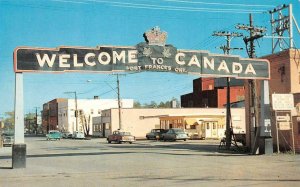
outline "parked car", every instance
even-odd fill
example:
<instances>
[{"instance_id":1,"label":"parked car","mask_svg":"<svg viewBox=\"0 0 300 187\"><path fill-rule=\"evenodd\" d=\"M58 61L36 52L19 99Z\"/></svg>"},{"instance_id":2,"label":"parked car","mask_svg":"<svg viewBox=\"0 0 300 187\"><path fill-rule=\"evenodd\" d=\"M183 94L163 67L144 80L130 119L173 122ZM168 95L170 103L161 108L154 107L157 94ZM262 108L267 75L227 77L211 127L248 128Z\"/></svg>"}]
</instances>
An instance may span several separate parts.
<instances>
[{"instance_id":1,"label":"parked car","mask_svg":"<svg viewBox=\"0 0 300 187\"><path fill-rule=\"evenodd\" d=\"M4 146L11 146L14 142L14 133L12 132L4 132L2 135L1 141L2 139L3 143L2 141L3 145Z\"/></svg>"},{"instance_id":2,"label":"parked car","mask_svg":"<svg viewBox=\"0 0 300 187\"><path fill-rule=\"evenodd\" d=\"M114 131L111 135L110 134L107 138L108 143L114 142L118 143L127 142L131 144L135 141L135 137L130 134L132 133L123 131L116 130L118 131Z\"/></svg>"},{"instance_id":3,"label":"parked car","mask_svg":"<svg viewBox=\"0 0 300 187\"><path fill-rule=\"evenodd\" d=\"M59 131L55 130L51 130L47 133L49 134L46 134L46 139L48 140L52 140L52 139L56 140L60 140L62 137L62 135Z\"/></svg>"},{"instance_id":4,"label":"parked car","mask_svg":"<svg viewBox=\"0 0 300 187\"><path fill-rule=\"evenodd\" d=\"M167 132L169 130L163 129L152 129L148 134L147 132L146 137L148 140L152 139L156 140L160 140L162 138L162 134Z\"/></svg>"},{"instance_id":5,"label":"parked car","mask_svg":"<svg viewBox=\"0 0 300 187\"><path fill-rule=\"evenodd\" d=\"M74 139L85 139L85 136L83 132L78 131L74 131L72 137Z\"/></svg>"},{"instance_id":6,"label":"parked car","mask_svg":"<svg viewBox=\"0 0 300 187\"><path fill-rule=\"evenodd\" d=\"M62 134L62 138L72 138L72 133L68 132L63 132Z\"/></svg>"},{"instance_id":7,"label":"parked car","mask_svg":"<svg viewBox=\"0 0 300 187\"><path fill-rule=\"evenodd\" d=\"M184 129L176 128L173 128L169 129L166 133L162 134L162 140L166 141L168 140L170 141L183 140L185 141L190 138L188 136L183 130Z\"/></svg>"}]
</instances>

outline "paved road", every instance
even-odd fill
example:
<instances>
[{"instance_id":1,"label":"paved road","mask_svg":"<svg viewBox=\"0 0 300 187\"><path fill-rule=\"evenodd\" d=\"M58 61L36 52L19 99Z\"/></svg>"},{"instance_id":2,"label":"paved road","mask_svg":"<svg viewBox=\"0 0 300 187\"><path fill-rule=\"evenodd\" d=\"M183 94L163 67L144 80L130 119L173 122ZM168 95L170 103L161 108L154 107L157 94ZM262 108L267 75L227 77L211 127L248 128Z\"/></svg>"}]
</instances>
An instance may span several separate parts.
<instances>
[{"instance_id":1,"label":"paved road","mask_svg":"<svg viewBox=\"0 0 300 187\"><path fill-rule=\"evenodd\" d=\"M45 141L45 138L26 138L27 150L27 168L23 169L11 169L11 147L0 148L0 186L94 186L210 186L300 186L300 155L281 154L268 156L264 155L254 156L239 154L226 153L218 151L218 141L212 140L183 141L173 142L139 141L134 144L107 144L104 139L78 140Z\"/></svg>"}]
</instances>

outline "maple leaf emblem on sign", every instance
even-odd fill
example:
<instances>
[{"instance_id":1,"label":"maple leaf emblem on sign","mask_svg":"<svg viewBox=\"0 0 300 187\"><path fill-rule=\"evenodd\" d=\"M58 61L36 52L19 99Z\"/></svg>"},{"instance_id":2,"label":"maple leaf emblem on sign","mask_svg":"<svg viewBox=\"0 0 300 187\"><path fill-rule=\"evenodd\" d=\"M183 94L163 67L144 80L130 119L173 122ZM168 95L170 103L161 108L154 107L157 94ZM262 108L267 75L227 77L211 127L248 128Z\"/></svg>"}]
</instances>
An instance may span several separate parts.
<instances>
[{"instance_id":1,"label":"maple leaf emblem on sign","mask_svg":"<svg viewBox=\"0 0 300 187\"><path fill-rule=\"evenodd\" d=\"M164 46L163 50L162 55L163 53L163 56L167 58L171 56L170 49L169 48L165 48Z\"/></svg>"},{"instance_id":2,"label":"maple leaf emblem on sign","mask_svg":"<svg viewBox=\"0 0 300 187\"><path fill-rule=\"evenodd\" d=\"M147 56L147 57L151 55L152 53L151 48L147 47L144 47L143 51L143 55Z\"/></svg>"}]
</instances>

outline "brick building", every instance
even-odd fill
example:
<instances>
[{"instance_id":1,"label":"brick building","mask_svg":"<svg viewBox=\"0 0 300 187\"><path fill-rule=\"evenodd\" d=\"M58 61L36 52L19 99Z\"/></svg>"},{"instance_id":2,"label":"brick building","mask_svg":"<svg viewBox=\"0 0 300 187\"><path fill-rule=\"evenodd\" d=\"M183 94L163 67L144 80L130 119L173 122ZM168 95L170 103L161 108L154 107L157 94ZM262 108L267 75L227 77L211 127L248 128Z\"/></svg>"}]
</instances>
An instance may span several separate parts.
<instances>
[{"instance_id":1,"label":"brick building","mask_svg":"<svg viewBox=\"0 0 300 187\"><path fill-rule=\"evenodd\" d=\"M210 107L223 108L226 104L226 92L227 94L226 79L222 78L217 79L213 78L199 78L194 80L193 81L193 92L185 95L181 95L181 106L185 108L204 107ZM230 102L233 103L243 101L245 97L244 80L231 79L230 84Z\"/></svg>"},{"instance_id":2,"label":"brick building","mask_svg":"<svg viewBox=\"0 0 300 187\"><path fill-rule=\"evenodd\" d=\"M64 102L67 100L63 98L58 98L56 99L55 99L43 104L42 119L42 129L44 133L46 133L50 130L57 130L58 126L58 103L60 102Z\"/></svg>"},{"instance_id":3,"label":"brick building","mask_svg":"<svg viewBox=\"0 0 300 187\"><path fill-rule=\"evenodd\" d=\"M282 51L277 53L262 57L270 61L270 71L271 75L270 86L270 94L275 93L292 93L294 96L294 102L295 106L300 106L300 49L289 49L288 50ZM295 142L295 146L296 152L300 153L300 114L298 109L298 113L293 111L292 121L294 134ZM279 130L279 137L280 147L282 151L290 150L292 147L292 134L291 130ZM273 141L275 145L277 144L276 139L276 134L275 117L273 111L272 127L272 131Z\"/></svg>"}]
</instances>

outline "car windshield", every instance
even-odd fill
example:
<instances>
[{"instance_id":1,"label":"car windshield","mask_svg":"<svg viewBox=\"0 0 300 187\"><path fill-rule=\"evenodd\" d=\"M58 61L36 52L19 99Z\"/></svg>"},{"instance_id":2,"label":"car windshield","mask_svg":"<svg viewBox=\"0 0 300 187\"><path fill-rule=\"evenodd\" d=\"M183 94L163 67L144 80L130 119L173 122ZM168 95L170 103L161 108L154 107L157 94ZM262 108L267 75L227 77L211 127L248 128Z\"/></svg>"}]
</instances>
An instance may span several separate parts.
<instances>
[{"instance_id":1,"label":"car windshield","mask_svg":"<svg viewBox=\"0 0 300 187\"><path fill-rule=\"evenodd\" d=\"M185 132L181 129L174 129L173 128L174 132L179 133L183 133Z\"/></svg>"},{"instance_id":2,"label":"car windshield","mask_svg":"<svg viewBox=\"0 0 300 187\"><path fill-rule=\"evenodd\" d=\"M55 134L59 132L53 131L48 133L53 134Z\"/></svg>"},{"instance_id":3,"label":"car windshield","mask_svg":"<svg viewBox=\"0 0 300 187\"><path fill-rule=\"evenodd\" d=\"M120 135L131 135L130 132L120 132Z\"/></svg>"}]
</instances>

